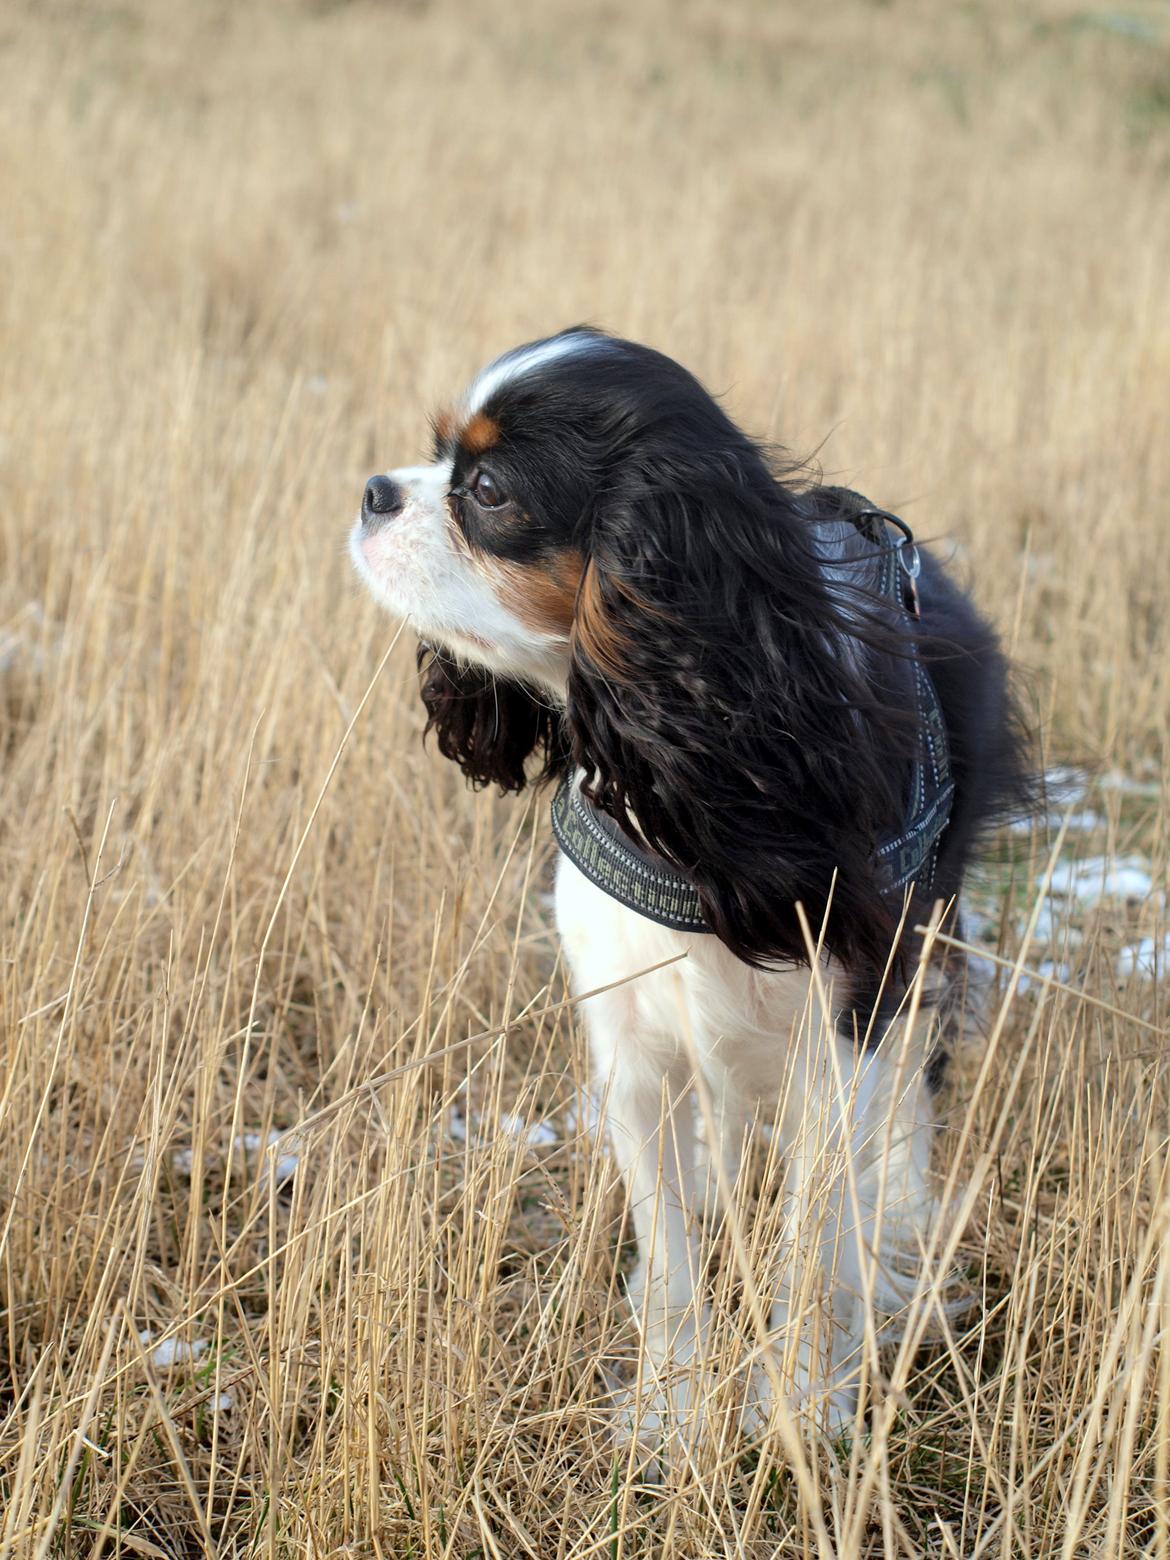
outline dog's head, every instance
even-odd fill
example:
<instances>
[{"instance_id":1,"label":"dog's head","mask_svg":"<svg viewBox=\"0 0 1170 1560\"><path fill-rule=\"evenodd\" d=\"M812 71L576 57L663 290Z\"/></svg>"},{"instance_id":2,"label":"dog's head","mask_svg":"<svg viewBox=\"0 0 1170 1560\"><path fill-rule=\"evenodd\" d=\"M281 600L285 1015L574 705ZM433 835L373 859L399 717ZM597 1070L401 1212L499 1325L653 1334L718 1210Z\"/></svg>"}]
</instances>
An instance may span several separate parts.
<instances>
[{"instance_id":1,"label":"dog's head","mask_svg":"<svg viewBox=\"0 0 1170 1560\"><path fill-rule=\"evenodd\" d=\"M669 428L685 404L718 413L691 375L656 352L579 327L506 353L483 370L459 401L434 417L434 464L396 469L370 479L350 542L357 568L380 601L410 621L423 639L457 660L530 685L564 704L574 640L601 628L591 611L601 531L619 504L628 504L626 477L653 446L685 436L682 427Z\"/></svg>"},{"instance_id":2,"label":"dog's head","mask_svg":"<svg viewBox=\"0 0 1170 1560\"><path fill-rule=\"evenodd\" d=\"M835 921L846 928L850 895L862 895L874 926L855 937L888 943L888 922L871 887L867 840L898 814L905 771L891 750L888 700L875 690L870 651L889 630L854 587L859 538L806 490L777 480L765 456L686 369L654 350L585 327L509 351L482 371L459 401L435 418L433 462L372 477L350 539L354 563L376 597L420 632L423 696L442 751L476 783L518 789L535 776L534 753L545 776L579 764L592 798L634 836L693 874L712 926L746 959L804 956L791 904L802 899L814 924L839 867Z\"/></svg>"}]
</instances>

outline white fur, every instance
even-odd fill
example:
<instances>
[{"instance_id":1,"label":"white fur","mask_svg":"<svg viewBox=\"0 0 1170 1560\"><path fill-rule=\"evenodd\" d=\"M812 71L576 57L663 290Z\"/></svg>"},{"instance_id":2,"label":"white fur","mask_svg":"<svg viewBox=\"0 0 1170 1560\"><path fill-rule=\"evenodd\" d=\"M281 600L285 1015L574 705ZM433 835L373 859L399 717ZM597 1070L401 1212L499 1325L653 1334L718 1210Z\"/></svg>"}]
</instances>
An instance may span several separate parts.
<instances>
[{"instance_id":1,"label":"white fur","mask_svg":"<svg viewBox=\"0 0 1170 1560\"><path fill-rule=\"evenodd\" d=\"M645 1317L645 1347L662 1385L639 1414L643 1433L657 1432L702 1405L702 1378L694 1373L703 1353L706 1310L696 1291L700 1264L696 1222L710 1202L717 1158L733 1180L750 1123L776 1121L785 1157L785 1249L778 1254L770 1298L775 1359L794 1398L805 1402L826 1387L829 1414L838 1424L852 1417L867 1302L894 1311L913 1294L915 1261L934 1209L928 1188L929 1102L922 1080L922 1046L900 1047L901 1024L867 1054L835 1033L833 1008L843 1000L843 971L826 959L815 982L807 970L755 971L712 936L664 929L611 899L562 856L557 873L556 918L577 993L587 993L683 954L685 958L581 1004L615 1155L626 1186L641 1261L629 1287L636 1313ZM809 1261L815 1283L831 1280L832 1343L818 1352L808 1311ZM710 1098L717 1142L705 1145L697 1131L692 1091L696 1063ZM751 1392L758 1412L767 1413L774 1372L757 1371Z\"/></svg>"},{"instance_id":2,"label":"white fur","mask_svg":"<svg viewBox=\"0 0 1170 1560\"><path fill-rule=\"evenodd\" d=\"M561 335L506 354L486 366L472 383L466 394L465 404L468 415L482 409L496 392L506 384L537 368L570 355L605 349L605 338L581 333L568 332Z\"/></svg>"},{"instance_id":3,"label":"white fur","mask_svg":"<svg viewBox=\"0 0 1170 1560\"><path fill-rule=\"evenodd\" d=\"M407 499L403 509L369 532L358 517L350 531L349 548L352 562L375 597L393 613L408 620L424 640L443 644L461 659L507 676L524 678L556 694L563 693L568 661L567 642L563 636L539 631L521 622L499 599L487 574L453 538L447 505L453 474L450 461L430 465L396 469L385 474L403 489Z\"/></svg>"}]
</instances>

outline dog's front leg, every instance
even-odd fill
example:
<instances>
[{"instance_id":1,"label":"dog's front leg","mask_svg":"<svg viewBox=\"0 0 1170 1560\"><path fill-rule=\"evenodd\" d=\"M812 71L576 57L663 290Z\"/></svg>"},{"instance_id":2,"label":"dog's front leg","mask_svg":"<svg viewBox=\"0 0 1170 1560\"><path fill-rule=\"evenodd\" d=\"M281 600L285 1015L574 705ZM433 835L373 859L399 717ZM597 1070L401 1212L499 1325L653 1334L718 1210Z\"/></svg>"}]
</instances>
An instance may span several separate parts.
<instances>
[{"instance_id":1,"label":"dog's front leg","mask_svg":"<svg viewBox=\"0 0 1170 1560\"><path fill-rule=\"evenodd\" d=\"M876 1050L858 1055L851 1040L834 1037L809 1047L786 1109L785 1239L774 1280L773 1333L776 1340L776 1362L796 1400L835 1433L854 1428L868 1327L898 1315L918 1291L920 1254L926 1247L935 1207L929 1188L930 1114L921 1056L910 1056L900 1026ZM761 1400L770 1399L771 1385L761 1372L755 1383Z\"/></svg>"},{"instance_id":2,"label":"dog's front leg","mask_svg":"<svg viewBox=\"0 0 1170 1560\"><path fill-rule=\"evenodd\" d=\"M752 1120L728 1070L714 1054L704 1054L700 1061L707 1090L706 1109L696 1096L694 1110L696 1134L691 1172L684 1183L687 1205L693 1216L707 1223L715 1223L722 1211L721 1179L729 1195L733 1194Z\"/></svg>"},{"instance_id":3,"label":"dog's front leg","mask_svg":"<svg viewBox=\"0 0 1170 1560\"><path fill-rule=\"evenodd\" d=\"M694 1120L685 1071L663 1047L647 1043L634 1026L633 1004L613 993L588 1003L588 1028L595 1075L603 1097L607 1131L625 1189L639 1260L627 1286L636 1313L644 1319L647 1350L660 1358L690 1335L686 1323L694 1321L698 1250L689 1225L684 1189L693 1176Z\"/></svg>"},{"instance_id":4,"label":"dog's front leg","mask_svg":"<svg viewBox=\"0 0 1170 1560\"><path fill-rule=\"evenodd\" d=\"M632 1390L621 1404L623 1429L655 1442L666 1431L693 1429L701 1385L707 1309L697 1294L700 1254L684 1191L693 1180L694 1120L687 1068L670 1042L639 1032L635 1003L622 991L595 996L584 1007L596 1080L603 1098L607 1130L626 1193L628 1209L637 1244L638 1262L628 1282L629 1299L642 1334L641 1393Z\"/></svg>"}]
</instances>

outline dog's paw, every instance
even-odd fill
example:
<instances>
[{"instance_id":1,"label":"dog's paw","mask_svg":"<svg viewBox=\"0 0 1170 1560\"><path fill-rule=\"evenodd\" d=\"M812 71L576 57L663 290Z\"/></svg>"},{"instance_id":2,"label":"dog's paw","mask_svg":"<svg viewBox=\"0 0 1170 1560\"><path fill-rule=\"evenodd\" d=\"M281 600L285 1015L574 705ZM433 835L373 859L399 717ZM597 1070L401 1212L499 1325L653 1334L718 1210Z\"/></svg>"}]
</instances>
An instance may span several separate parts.
<instances>
[{"instance_id":1,"label":"dog's paw","mask_svg":"<svg viewBox=\"0 0 1170 1560\"><path fill-rule=\"evenodd\" d=\"M751 1372L743 1410L743 1430L749 1437L759 1438L767 1431L773 1420L776 1403L777 1384L783 1393L785 1405L801 1424L813 1427L833 1440L852 1440L856 1433L859 1408L859 1394L856 1386L849 1384L816 1384L805 1375L795 1382L785 1380L777 1363L772 1370L758 1363Z\"/></svg>"},{"instance_id":2,"label":"dog's paw","mask_svg":"<svg viewBox=\"0 0 1170 1560\"><path fill-rule=\"evenodd\" d=\"M641 1382L615 1390L611 1401L612 1435L615 1446L633 1455L647 1479L660 1480L667 1468L690 1464L703 1447L716 1446L737 1426L738 1415L729 1415L726 1395L714 1377L700 1373L692 1365L667 1375L664 1370L646 1371Z\"/></svg>"},{"instance_id":3,"label":"dog's paw","mask_svg":"<svg viewBox=\"0 0 1170 1560\"><path fill-rule=\"evenodd\" d=\"M721 1180L732 1196L740 1168L739 1154L729 1149L720 1153L710 1151L701 1136L696 1140L691 1163L684 1174L683 1184L686 1207L693 1218L707 1227L714 1227L719 1223L723 1213L723 1194L721 1190Z\"/></svg>"}]
</instances>

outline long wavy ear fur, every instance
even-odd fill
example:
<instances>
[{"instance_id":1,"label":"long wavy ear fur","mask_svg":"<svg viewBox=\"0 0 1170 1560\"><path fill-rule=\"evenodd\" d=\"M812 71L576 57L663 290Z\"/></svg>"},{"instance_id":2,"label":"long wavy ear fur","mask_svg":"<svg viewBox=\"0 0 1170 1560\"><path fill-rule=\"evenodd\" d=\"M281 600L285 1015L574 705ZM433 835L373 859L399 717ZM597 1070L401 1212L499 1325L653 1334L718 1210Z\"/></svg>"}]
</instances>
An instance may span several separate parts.
<instances>
[{"instance_id":1,"label":"long wavy ear fur","mask_svg":"<svg viewBox=\"0 0 1170 1560\"><path fill-rule=\"evenodd\" d=\"M815 937L831 900L826 946L847 960L884 964L897 934L896 920L875 886L871 855L878 837L899 818L915 740L904 647L870 602L854 610L828 580L812 534L818 496L777 482L760 452L711 403L707 423L693 440L671 439L629 465L622 484L593 518L593 547L579 599L567 701L574 760L586 768L586 793L631 834L687 871L698 885L709 924L735 953L750 963L807 962L807 947L794 908L801 901Z\"/></svg>"},{"instance_id":2,"label":"long wavy ear fur","mask_svg":"<svg viewBox=\"0 0 1170 1560\"><path fill-rule=\"evenodd\" d=\"M421 643L418 652L421 695L428 714L426 732L435 731L441 755L457 763L474 786L498 785L503 793L521 790L530 780L544 780L563 772L568 757L561 713L548 707L538 696L519 683L497 677L485 669L466 666L436 647ZM529 776L525 763L534 752L541 756L541 769Z\"/></svg>"}]
</instances>

